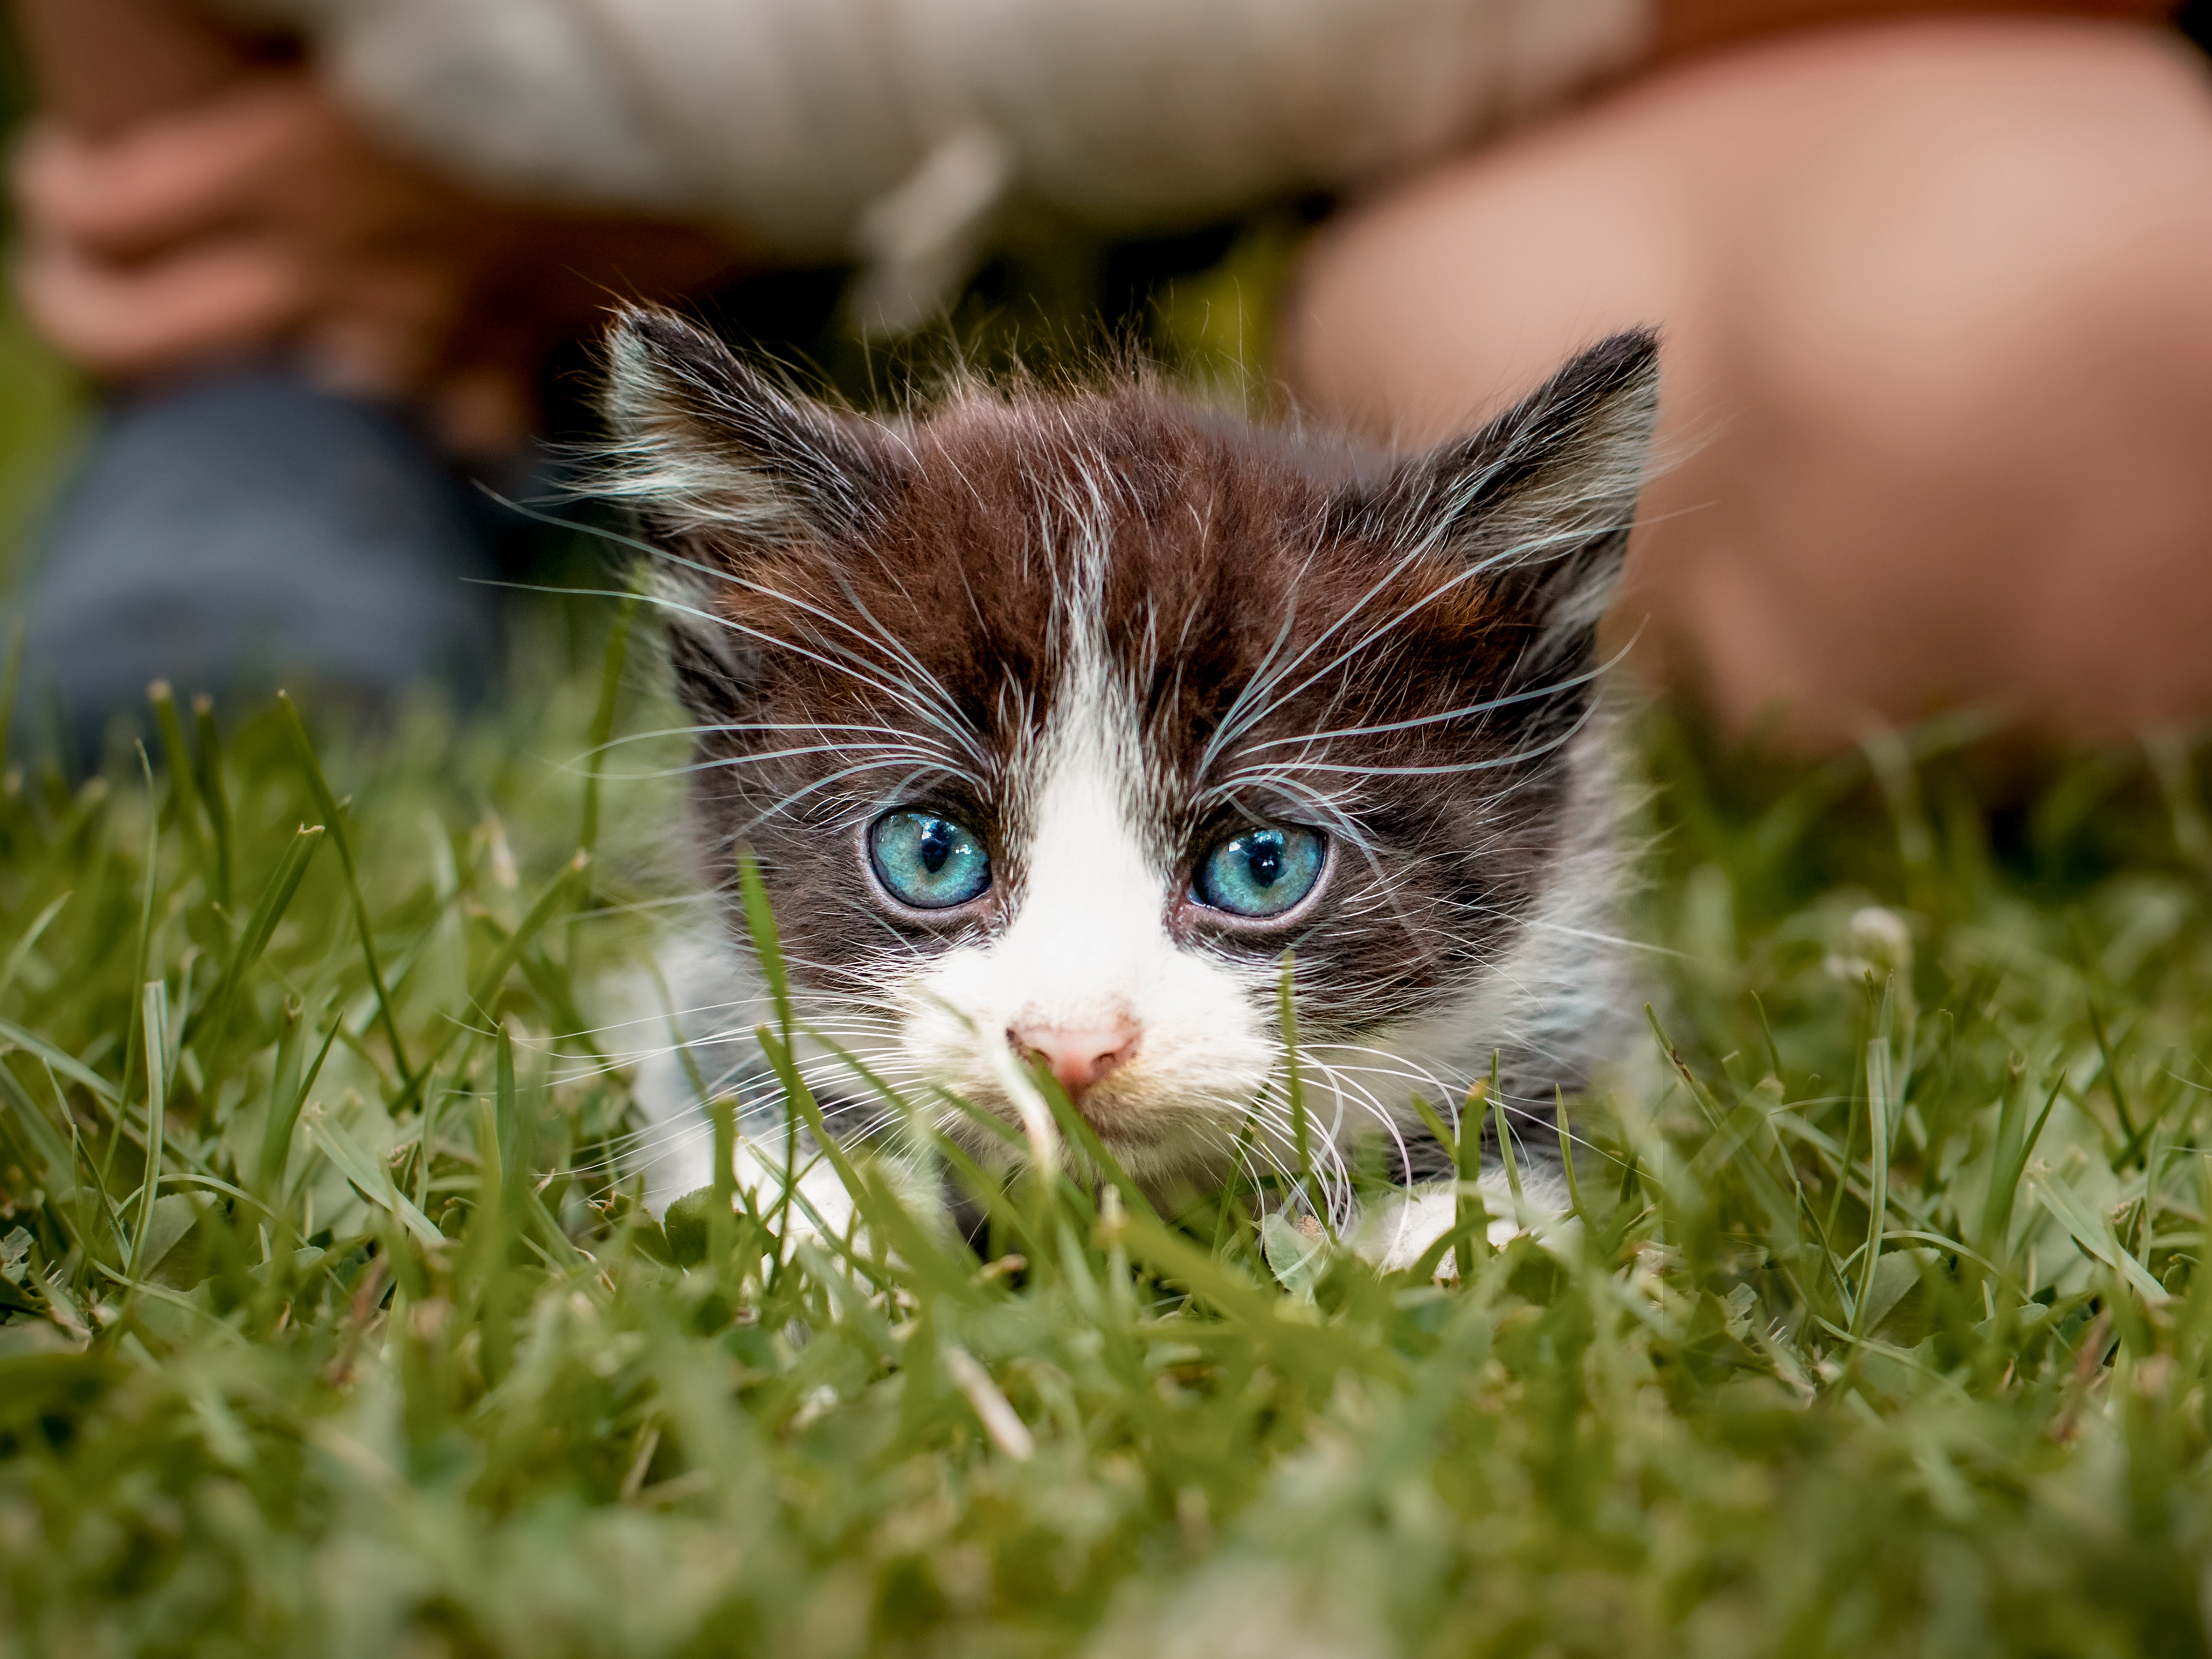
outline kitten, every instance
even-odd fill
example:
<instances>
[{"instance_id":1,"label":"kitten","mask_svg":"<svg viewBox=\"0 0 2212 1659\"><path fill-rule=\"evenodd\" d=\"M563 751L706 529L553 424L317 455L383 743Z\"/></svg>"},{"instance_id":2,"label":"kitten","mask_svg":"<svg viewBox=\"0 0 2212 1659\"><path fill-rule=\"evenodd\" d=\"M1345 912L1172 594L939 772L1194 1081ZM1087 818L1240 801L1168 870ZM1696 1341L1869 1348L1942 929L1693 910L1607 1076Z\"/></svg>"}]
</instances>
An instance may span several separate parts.
<instances>
[{"instance_id":1,"label":"kitten","mask_svg":"<svg viewBox=\"0 0 2212 1659\"><path fill-rule=\"evenodd\" d=\"M744 1133L775 1143L785 1114L747 1034L765 1015L734 898L740 854L757 859L790 965L799 1015L913 1097L949 1134L979 1150L997 1142L945 1100L949 1091L1016 1125L1036 1105L1022 1061L1048 1068L1129 1175L1158 1191L1223 1180L1241 1158L1283 1170L1294 1156L1278 994L1288 952L1311 1152L1342 1222L1364 1136L1407 1195L1362 1234L1373 1255L1403 1266L1450 1220L1449 1154L1421 1125L1415 1094L1447 1116L1494 1067L1529 1187L1556 1194L1557 1111L1620 1042L1638 999L1612 933L1623 871L1595 629L1618 578L1656 412L1656 343L1648 332L1608 339L1476 434L1425 454L1397 458L1247 424L1139 378L1074 392L963 386L921 417L864 418L797 398L674 317L636 310L615 325L607 410L618 440L617 481L658 544L678 690L697 729L692 804L705 870L729 900L735 981L696 1046L737 1045L719 1083L745 1102ZM842 1060L816 1045L804 1069L842 1136L895 1117ZM712 1158L688 1088L682 1118L650 1177L657 1201L708 1182ZM803 1188L823 1225L850 1219L842 1190L824 1168Z\"/></svg>"}]
</instances>

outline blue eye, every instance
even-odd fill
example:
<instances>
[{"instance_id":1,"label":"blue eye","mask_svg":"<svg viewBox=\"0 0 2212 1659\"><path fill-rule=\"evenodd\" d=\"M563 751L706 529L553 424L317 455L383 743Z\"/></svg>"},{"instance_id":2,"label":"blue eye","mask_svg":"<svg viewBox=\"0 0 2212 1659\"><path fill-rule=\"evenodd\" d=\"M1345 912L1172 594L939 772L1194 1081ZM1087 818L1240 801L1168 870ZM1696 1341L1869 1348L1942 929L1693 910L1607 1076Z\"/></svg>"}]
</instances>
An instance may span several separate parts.
<instances>
[{"instance_id":1,"label":"blue eye","mask_svg":"<svg viewBox=\"0 0 2212 1659\"><path fill-rule=\"evenodd\" d=\"M1324 867L1326 845L1320 833L1300 826L1250 830L1219 844L1201 860L1194 875L1193 896L1201 903L1240 917L1263 919L1279 915L1292 908L1315 889Z\"/></svg>"},{"instance_id":2,"label":"blue eye","mask_svg":"<svg viewBox=\"0 0 2212 1659\"><path fill-rule=\"evenodd\" d=\"M921 811L894 811L878 820L870 830L867 843L874 871L885 889L901 902L921 909L947 908L968 902L990 887L989 859L981 840L953 820Z\"/></svg>"}]
</instances>

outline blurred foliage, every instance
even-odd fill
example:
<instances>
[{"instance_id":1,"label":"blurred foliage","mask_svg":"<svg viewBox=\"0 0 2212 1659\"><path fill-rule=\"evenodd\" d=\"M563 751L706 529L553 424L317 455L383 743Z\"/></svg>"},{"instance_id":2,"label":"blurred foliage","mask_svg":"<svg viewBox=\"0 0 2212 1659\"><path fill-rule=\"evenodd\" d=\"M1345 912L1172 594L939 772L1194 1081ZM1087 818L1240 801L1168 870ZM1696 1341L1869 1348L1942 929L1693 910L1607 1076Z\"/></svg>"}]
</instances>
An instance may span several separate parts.
<instances>
[{"instance_id":1,"label":"blurred foliage","mask_svg":"<svg viewBox=\"0 0 2212 1659\"><path fill-rule=\"evenodd\" d=\"M0 591L12 585L24 568L39 521L51 501L55 485L81 441L89 400L82 381L33 335L13 305L0 304Z\"/></svg>"},{"instance_id":2,"label":"blurred foliage","mask_svg":"<svg viewBox=\"0 0 2212 1659\"><path fill-rule=\"evenodd\" d=\"M1117 235L1032 210L1011 217L989 257L935 320L902 337L869 337L853 328L843 305L852 272L844 265L762 271L698 299L692 308L724 336L799 371L801 379L859 408L892 409L926 400L953 373L1085 377L1104 364L1152 363L1191 386L1267 413L1285 401L1274 374L1276 313L1297 251L1327 205L1317 198L1269 203L1243 216L1151 236ZM570 351L558 365L558 384L577 388L589 383L585 355ZM569 399L574 421L585 415L580 400Z\"/></svg>"}]
</instances>

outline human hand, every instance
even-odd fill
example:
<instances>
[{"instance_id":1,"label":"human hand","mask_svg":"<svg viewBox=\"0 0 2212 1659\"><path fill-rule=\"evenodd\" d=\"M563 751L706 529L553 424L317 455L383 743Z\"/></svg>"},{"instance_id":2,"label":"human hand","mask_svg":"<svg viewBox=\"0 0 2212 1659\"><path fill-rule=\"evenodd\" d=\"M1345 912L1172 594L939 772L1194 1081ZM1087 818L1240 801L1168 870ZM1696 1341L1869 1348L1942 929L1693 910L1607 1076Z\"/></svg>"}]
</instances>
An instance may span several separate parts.
<instances>
[{"instance_id":1,"label":"human hand","mask_svg":"<svg viewBox=\"0 0 2212 1659\"><path fill-rule=\"evenodd\" d=\"M143 118L110 137L87 138L51 119L34 124L16 156L14 182L25 234L18 275L29 314L58 348L98 375L125 381L157 376L244 351L296 345L330 378L368 391L411 392L431 366L455 317L469 267L480 257L483 235L456 192L375 147L309 74L284 70L245 74L189 106Z\"/></svg>"},{"instance_id":2,"label":"human hand","mask_svg":"<svg viewBox=\"0 0 2212 1659\"><path fill-rule=\"evenodd\" d=\"M486 453L513 444L528 430L535 367L551 338L586 323L618 282L624 295L666 297L711 278L736 262L726 243L682 228L545 212L481 198L391 153L304 70L252 69L183 107L146 115L109 136L86 137L49 118L34 124L15 156L14 179L23 231L17 276L27 313L58 349L100 378L141 382L235 357L277 351L295 355L317 379L342 389L419 403L457 449Z\"/></svg>"}]
</instances>

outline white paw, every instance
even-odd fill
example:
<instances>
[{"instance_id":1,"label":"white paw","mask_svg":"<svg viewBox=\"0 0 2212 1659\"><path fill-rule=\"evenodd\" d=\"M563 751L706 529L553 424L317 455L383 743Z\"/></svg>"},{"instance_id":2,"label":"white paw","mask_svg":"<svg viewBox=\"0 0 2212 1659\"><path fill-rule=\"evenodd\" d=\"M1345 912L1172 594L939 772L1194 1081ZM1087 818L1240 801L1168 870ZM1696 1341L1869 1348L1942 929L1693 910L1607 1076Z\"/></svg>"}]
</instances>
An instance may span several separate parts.
<instances>
[{"instance_id":1,"label":"white paw","mask_svg":"<svg viewBox=\"0 0 2212 1659\"><path fill-rule=\"evenodd\" d=\"M1444 1181L1411 1190L1362 1214L1350 1237L1355 1252L1386 1273L1409 1270L1458 1224L1457 1183ZM1498 1247L1526 1232L1551 1249L1571 1249L1581 1224L1569 1212L1565 1194L1556 1178L1533 1170L1523 1173L1522 1198L1515 1200L1503 1169L1486 1170L1474 1188L1491 1218L1485 1233L1491 1246ZM1446 1249L1435 1268L1435 1276L1442 1281L1457 1278L1455 1253Z\"/></svg>"}]
</instances>

